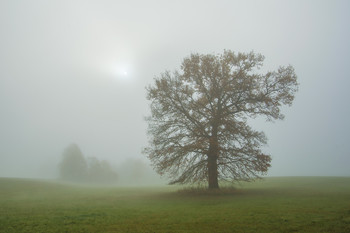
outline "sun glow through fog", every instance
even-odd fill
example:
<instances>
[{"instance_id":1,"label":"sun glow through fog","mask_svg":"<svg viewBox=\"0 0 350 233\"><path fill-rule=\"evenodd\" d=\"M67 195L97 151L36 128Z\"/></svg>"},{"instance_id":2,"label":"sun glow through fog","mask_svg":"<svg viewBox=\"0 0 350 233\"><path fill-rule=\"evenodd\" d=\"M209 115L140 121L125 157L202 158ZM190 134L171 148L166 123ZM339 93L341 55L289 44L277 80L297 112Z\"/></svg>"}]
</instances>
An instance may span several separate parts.
<instances>
[{"instance_id":1,"label":"sun glow through fog","mask_svg":"<svg viewBox=\"0 0 350 233\"><path fill-rule=\"evenodd\" d=\"M132 77L132 71L131 66L130 64L120 63L121 64L113 65L112 66L111 71L113 79L117 81L131 81Z\"/></svg>"}]
</instances>

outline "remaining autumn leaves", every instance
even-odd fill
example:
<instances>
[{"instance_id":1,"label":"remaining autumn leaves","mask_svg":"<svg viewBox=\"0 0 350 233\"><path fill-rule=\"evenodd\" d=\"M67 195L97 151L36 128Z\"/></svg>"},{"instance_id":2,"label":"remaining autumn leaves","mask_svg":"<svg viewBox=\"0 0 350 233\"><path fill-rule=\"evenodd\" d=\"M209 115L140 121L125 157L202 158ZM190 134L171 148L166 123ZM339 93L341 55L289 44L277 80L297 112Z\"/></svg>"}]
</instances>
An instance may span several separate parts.
<instances>
[{"instance_id":1,"label":"remaining autumn leaves","mask_svg":"<svg viewBox=\"0 0 350 233\"><path fill-rule=\"evenodd\" d=\"M148 156L157 172L161 174L167 173L172 180L171 183L191 183L207 181L210 188L218 188L218 180L248 180L256 178L267 171L270 166L271 156L262 153L261 148L267 142L264 133L253 130L247 123L248 118L259 116L263 116L270 120L283 119L284 115L280 111L282 105L291 105L298 87L297 78L292 66L282 67L275 71L264 74L258 73L258 69L262 66L264 58L262 55L253 53L235 53L229 50L219 55L207 54L209 55L193 54L183 60L181 67L181 72L165 72L155 79L155 83L147 88L148 98L151 102L151 116L147 118L149 126L150 144L144 151Z\"/></svg>"}]
</instances>

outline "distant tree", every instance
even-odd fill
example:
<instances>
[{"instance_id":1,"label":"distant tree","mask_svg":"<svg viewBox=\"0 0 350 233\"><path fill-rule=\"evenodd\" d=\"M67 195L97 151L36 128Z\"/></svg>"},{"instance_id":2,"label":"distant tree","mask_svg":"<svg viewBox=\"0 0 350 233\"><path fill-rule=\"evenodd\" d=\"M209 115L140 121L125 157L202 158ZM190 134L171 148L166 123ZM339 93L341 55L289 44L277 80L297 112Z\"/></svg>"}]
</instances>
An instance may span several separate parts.
<instances>
[{"instance_id":1,"label":"distant tree","mask_svg":"<svg viewBox=\"0 0 350 233\"><path fill-rule=\"evenodd\" d=\"M59 165L60 171L60 176L62 180L77 182L102 183L114 183L117 181L118 175L112 168L108 161L101 161L94 157L91 157L86 160L83 154L79 148L77 144L70 144L64 151L62 155L62 160Z\"/></svg>"},{"instance_id":2,"label":"distant tree","mask_svg":"<svg viewBox=\"0 0 350 233\"><path fill-rule=\"evenodd\" d=\"M83 154L82 153L79 147L75 144L70 144L64 151L62 155L62 161L59 166L61 179L68 181L79 182L85 181L87 176L87 164Z\"/></svg>"},{"instance_id":3,"label":"distant tree","mask_svg":"<svg viewBox=\"0 0 350 233\"><path fill-rule=\"evenodd\" d=\"M183 60L181 68L182 72L165 72L155 79L155 83L147 88L147 97L151 102L151 116L147 118L150 138L150 146L145 151L157 172L161 174L167 173L171 179L171 184L182 183L208 182L209 189L219 188L218 180L245 181L257 178L262 174L266 173L270 165L271 157L261 151L261 147L266 144L267 139L264 133L253 130L248 124L247 119L259 116L264 116L270 121L285 118L280 111L282 105L291 105L298 85L296 75L292 66L281 67L276 71L268 72L264 74L259 73L258 69L262 66L264 58L262 55L253 53L235 53L229 50L219 55L207 54L209 55L193 54Z\"/></svg>"},{"instance_id":4,"label":"distant tree","mask_svg":"<svg viewBox=\"0 0 350 233\"><path fill-rule=\"evenodd\" d=\"M112 168L108 161L102 160L104 161L99 161L98 159L94 157L89 157L91 158L88 158L88 177L89 182L94 183L114 183L118 180L118 176L117 174Z\"/></svg>"}]
</instances>

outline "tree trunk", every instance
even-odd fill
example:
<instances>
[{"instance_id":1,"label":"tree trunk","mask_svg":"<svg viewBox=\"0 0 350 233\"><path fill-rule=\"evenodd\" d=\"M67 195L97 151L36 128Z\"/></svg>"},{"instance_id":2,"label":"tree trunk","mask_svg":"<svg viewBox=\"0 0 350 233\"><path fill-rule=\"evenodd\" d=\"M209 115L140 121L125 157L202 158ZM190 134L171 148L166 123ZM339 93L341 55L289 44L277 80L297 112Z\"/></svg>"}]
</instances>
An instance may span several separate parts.
<instances>
[{"instance_id":1,"label":"tree trunk","mask_svg":"<svg viewBox=\"0 0 350 233\"><path fill-rule=\"evenodd\" d=\"M219 155L219 151L217 133L217 127L213 127L212 134L209 145L208 162L207 167L208 165L208 183L209 189L219 189L218 180L218 171L217 160Z\"/></svg>"},{"instance_id":2,"label":"tree trunk","mask_svg":"<svg viewBox=\"0 0 350 233\"><path fill-rule=\"evenodd\" d=\"M209 189L213 190L214 189L219 189L218 180L217 162L217 157L212 155L209 155L208 158L208 183Z\"/></svg>"}]
</instances>

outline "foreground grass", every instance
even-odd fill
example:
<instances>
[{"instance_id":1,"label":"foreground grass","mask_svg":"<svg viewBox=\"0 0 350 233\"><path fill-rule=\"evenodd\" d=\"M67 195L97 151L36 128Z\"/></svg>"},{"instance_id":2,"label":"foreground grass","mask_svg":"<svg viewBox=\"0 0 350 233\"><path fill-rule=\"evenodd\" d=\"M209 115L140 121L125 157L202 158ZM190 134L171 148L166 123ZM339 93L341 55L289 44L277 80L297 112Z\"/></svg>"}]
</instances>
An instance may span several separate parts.
<instances>
[{"instance_id":1,"label":"foreground grass","mask_svg":"<svg viewBox=\"0 0 350 233\"><path fill-rule=\"evenodd\" d=\"M298 178L270 178L254 183L244 184L236 189L227 189L222 192L211 193L192 190L175 191L180 187L133 188L109 187L94 187L74 186L42 181L20 179L0 178L0 232L152 232L350 232L350 178L332 177L300 177Z\"/></svg>"}]
</instances>

